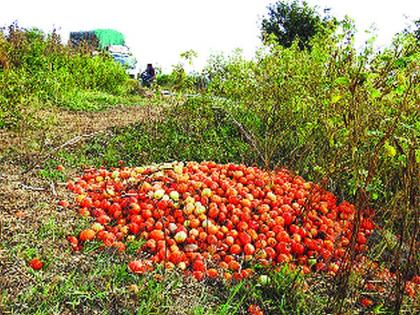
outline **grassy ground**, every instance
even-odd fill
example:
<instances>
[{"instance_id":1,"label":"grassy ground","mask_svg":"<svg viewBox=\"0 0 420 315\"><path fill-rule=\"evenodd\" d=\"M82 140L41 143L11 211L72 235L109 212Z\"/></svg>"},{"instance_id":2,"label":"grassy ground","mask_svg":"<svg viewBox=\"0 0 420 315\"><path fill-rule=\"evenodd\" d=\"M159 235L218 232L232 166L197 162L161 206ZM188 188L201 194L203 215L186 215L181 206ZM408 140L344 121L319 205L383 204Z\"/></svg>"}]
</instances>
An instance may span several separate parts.
<instances>
[{"instance_id":1,"label":"grassy ground","mask_svg":"<svg viewBox=\"0 0 420 315\"><path fill-rule=\"evenodd\" d=\"M88 49L75 50L62 44L57 34L43 34L36 30L24 30L15 25L0 31L0 314L245 314L250 304L258 304L268 314L328 314L340 309L336 314L396 314L401 304L400 313L419 314L419 299L402 298L406 281L419 274L418 233L418 178L420 155L418 143L420 129L418 111L418 43L411 35L398 39L392 46L378 54L368 47L362 52L353 47L351 38L354 31L345 21L339 34L314 39L311 50L302 51L295 45L289 48L274 45L251 61L238 56L215 62L211 82L205 94L185 99L176 96L163 99L128 78L124 70L105 55L92 56ZM196 282L177 274L159 270L145 276L135 276L127 271L127 262L133 259L139 244L133 242L124 254L99 250L96 243L78 253L70 252L66 236L77 233L89 223L73 211L57 205L60 200L71 198L64 183L87 167L118 166L120 161L133 166L177 160L188 161L214 160L219 163L244 163L270 169L285 166L310 181L318 182L341 199L352 201L360 212L367 207L375 208L375 221L380 227L369 241L372 245L366 256L397 275L397 280L381 281L387 285L384 292L365 291L366 280L358 273L345 273L341 279L317 275L302 277L298 272L258 270L257 274L269 274L271 281L262 284L258 277L242 282L229 284L222 281ZM180 91L193 90L193 85L181 68L172 76ZM42 271L35 272L27 265L32 257L40 257L46 264ZM361 298L369 298L373 304L367 308L360 305ZM59 164L65 165L65 171L56 171Z\"/></svg>"},{"instance_id":2,"label":"grassy ground","mask_svg":"<svg viewBox=\"0 0 420 315\"><path fill-rule=\"evenodd\" d=\"M177 99L159 99L148 101L139 106L118 106L98 112L74 112L58 109L40 114L54 119L50 123L23 136L10 131L2 133L0 159L0 201L0 314L246 314L249 304L258 304L269 314L324 314L328 311L329 295L332 279L316 276L305 278L284 268L281 272L265 271L272 279L270 283L262 283L257 278L237 283L226 283L220 280L208 280L198 282L174 272L161 269L142 277L128 272L126 263L136 257L135 252L140 244L132 243L124 254L109 250L101 251L94 242L79 253L72 253L65 236L76 234L90 223L72 210L57 206L58 200L71 198L65 187L65 180L79 173L82 167L107 163L114 166L121 158L131 164L148 163L156 158L153 150L176 152L184 159L200 159L213 154L205 151L206 138L199 126L192 127L187 136L202 134L204 138L194 144L194 150L183 149L182 139L177 142L167 140L165 133L153 139L163 139L149 146L145 133L154 131L143 127L147 125L157 126L162 120L161 109L179 103ZM46 264L44 270L36 272L28 267L28 260L40 256ZM233 158L227 155L230 144L220 142L217 147L221 161ZM360 313L360 308L354 298L352 310L348 310L347 314ZM241 162L241 150L246 150L246 144L234 146L241 149L233 155ZM57 172L54 167L62 163L66 168L64 172ZM386 314L385 309L377 308L371 314ZM405 306L404 313L413 313L413 306ZM223 129L209 130L207 137L211 137L211 132L223 133ZM161 129L155 129L156 133L164 133L164 123Z\"/></svg>"},{"instance_id":3,"label":"grassy ground","mask_svg":"<svg viewBox=\"0 0 420 315\"><path fill-rule=\"evenodd\" d=\"M9 131L2 134L2 149L0 205L0 285L0 313L5 314L177 314L212 314L245 313L248 305L244 301L256 301L265 289L251 282L232 285L213 280L200 283L173 272L169 273L164 270L158 270L146 276L137 276L128 272L126 265L139 245L134 243L124 255L111 251L99 251L95 243L80 253L72 253L66 239L66 235L75 234L88 225L87 221L79 217L74 211L57 206L58 200L71 198L65 188L65 179L78 173L83 165L93 161L82 159L83 153L90 145L83 142L94 137L98 139L117 137L119 128L130 128L132 124L140 125L146 120L159 119L159 110L152 104L140 106L116 107L100 112L74 112L57 109L39 114L44 117L55 117L53 121L38 129L25 135ZM304 283L285 271L279 280L283 281L280 300L291 294L283 289L285 283L299 287ZM37 272L28 267L28 260L41 256L46 264L42 272ZM60 152L57 148L80 135L89 135L76 143L65 147ZM64 162L67 169L63 172L56 172L52 166ZM285 312L290 306L289 301L283 301ZM177 100L165 100L168 105ZM299 303L303 306L301 297Z\"/></svg>"}]
</instances>

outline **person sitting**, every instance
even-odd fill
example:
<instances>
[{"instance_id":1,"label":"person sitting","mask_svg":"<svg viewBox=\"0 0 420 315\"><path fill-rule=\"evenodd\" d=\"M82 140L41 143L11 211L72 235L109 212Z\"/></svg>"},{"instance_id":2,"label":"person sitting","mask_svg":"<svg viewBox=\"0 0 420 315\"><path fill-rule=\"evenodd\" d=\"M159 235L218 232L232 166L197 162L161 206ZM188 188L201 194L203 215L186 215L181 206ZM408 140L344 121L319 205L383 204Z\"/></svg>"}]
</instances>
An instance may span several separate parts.
<instances>
[{"instance_id":1,"label":"person sitting","mask_svg":"<svg viewBox=\"0 0 420 315\"><path fill-rule=\"evenodd\" d=\"M152 83L155 79L156 78L156 74L155 70L152 65L153 64L147 64L146 70L142 72L141 76L142 82L142 84L147 87L150 87Z\"/></svg>"}]
</instances>

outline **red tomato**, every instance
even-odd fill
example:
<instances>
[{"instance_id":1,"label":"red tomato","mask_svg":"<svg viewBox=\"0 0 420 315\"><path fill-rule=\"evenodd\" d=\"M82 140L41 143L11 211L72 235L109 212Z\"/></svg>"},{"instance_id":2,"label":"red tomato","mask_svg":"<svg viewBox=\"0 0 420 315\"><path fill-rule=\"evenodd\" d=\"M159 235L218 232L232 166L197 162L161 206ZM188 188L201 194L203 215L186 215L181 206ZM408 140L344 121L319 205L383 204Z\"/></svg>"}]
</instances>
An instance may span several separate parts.
<instances>
[{"instance_id":1,"label":"red tomato","mask_svg":"<svg viewBox=\"0 0 420 315\"><path fill-rule=\"evenodd\" d=\"M230 253L233 254L239 255L240 254L242 249L241 250L241 246L237 244L233 244L230 248Z\"/></svg>"},{"instance_id":2,"label":"red tomato","mask_svg":"<svg viewBox=\"0 0 420 315\"><path fill-rule=\"evenodd\" d=\"M204 272L206 268L205 269L205 265L203 261L204 260L195 260L193 263L193 270L196 271Z\"/></svg>"},{"instance_id":3,"label":"red tomato","mask_svg":"<svg viewBox=\"0 0 420 315\"><path fill-rule=\"evenodd\" d=\"M83 230L80 234L79 237L81 241L89 241L94 239L95 237L95 231L91 229L85 229L87 230Z\"/></svg>"},{"instance_id":4,"label":"red tomato","mask_svg":"<svg viewBox=\"0 0 420 315\"><path fill-rule=\"evenodd\" d=\"M251 244L249 243L245 245L244 248L244 253L247 255L253 255L255 252L255 247Z\"/></svg>"},{"instance_id":5,"label":"red tomato","mask_svg":"<svg viewBox=\"0 0 420 315\"><path fill-rule=\"evenodd\" d=\"M42 261L37 258L32 259L29 263L29 266L33 269L35 270L39 270L43 268L44 264Z\"/></svg>"},{"instance_id":6,"label":"red tomato","mask_svg":"<svg viewBox=\"0 0 420 315\"><path fill-rule=\"evenodd\" d=\"M213 268L209 268L207 271L207 276L212 279L213 279L217 278L219 274L217 270Z\"/></svg>"}]
</instances>

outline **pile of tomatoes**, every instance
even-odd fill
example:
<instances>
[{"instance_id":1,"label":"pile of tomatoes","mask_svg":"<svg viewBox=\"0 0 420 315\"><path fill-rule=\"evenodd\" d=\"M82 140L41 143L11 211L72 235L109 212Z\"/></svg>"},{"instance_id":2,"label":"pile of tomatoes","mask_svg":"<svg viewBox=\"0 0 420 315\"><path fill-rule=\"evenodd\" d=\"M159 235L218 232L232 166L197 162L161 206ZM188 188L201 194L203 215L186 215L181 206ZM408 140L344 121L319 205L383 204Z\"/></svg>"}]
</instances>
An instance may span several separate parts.
<instances>
[{"instance_id":1,"label":"pile of tomatoes","mask_svg":"<svg viewBox=\"0 0 420 315\"><path fill-rule=\"evenodd\" d=\"M197 279L223 277L227 279L241 279L250 276L255 265L270 266L286 263L292 268L300 267L303 272L324 271L332 274L336 273L343 261L352 238L353 222L357 211L353 205L345 201L339 203L335 196L314 183L308 182L284 169L268 172L255 167L248 167L244 165L189 162L185 164L176 162L144 167L125 167L110 169L101 168L85 170L83 175L68 182L68 188L76 194L75 201L80 215L91 216L94 221L89 229L81 231L78 237L72 236L67 237L74 250L80 250L86 242L94 240L102 242L104 247L114 247L120 251L124 251L128 243L137 240L145 241L140 249L145 258L132 261L127 265L133 273L143 273L153 269L158 264L163 264L167 269L178 268L191 274ZM375 227L369 215L362 213L357 234L354 238L356 252L363 252L367 247L367 240Z\"/></svg>"}]
</instances>

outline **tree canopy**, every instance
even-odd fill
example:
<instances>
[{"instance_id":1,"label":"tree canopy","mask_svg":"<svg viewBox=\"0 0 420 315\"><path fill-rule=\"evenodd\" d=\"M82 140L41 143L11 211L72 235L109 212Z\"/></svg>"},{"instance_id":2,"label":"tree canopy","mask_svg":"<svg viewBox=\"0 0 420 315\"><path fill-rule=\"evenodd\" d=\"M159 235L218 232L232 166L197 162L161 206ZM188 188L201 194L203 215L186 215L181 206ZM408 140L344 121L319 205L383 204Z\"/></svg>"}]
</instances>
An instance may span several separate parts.
<instances>
[{"instance_id":1,"label":"tree canopy","mask_svg":"<svg viewBox=\"0 0 420 315\"><path fill-rule=\"evenodd\" d=\"M263 40L267 40L273 33L281 46L290 47L297 38L300 49L309 48L309 42L312 37L319 32L328 27L335 24L336 20L327 14L323 16L313 7L309 6L306 2L303 2L296 0L291 1L279 1L273 4L268 7L268 15L263 19L261 29ZM325 9L324 12L327 13L329 9Z\"/></svg>"}]
</instances>

